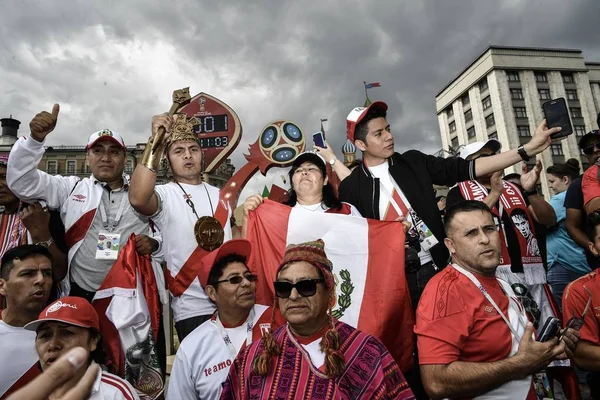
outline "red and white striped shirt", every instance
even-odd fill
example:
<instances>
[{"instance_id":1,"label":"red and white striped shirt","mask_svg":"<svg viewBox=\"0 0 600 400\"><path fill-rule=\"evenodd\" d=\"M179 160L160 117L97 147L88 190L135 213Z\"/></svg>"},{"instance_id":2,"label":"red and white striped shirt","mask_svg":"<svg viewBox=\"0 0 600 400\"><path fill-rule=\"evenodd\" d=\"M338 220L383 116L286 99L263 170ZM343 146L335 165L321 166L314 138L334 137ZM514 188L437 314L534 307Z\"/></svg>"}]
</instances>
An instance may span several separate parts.
<instances>
[{"instance_id":1,"label":"red and white striped shirt","mask_svg":"<svg viewBox=\"0 0 600 400\"><path fill-rule=\"evenodd\" d=\"M101 370L98 374L90 396L88 400L141 400L133 387L125 380L117 376Z\"/></svg>"}]
</instances>

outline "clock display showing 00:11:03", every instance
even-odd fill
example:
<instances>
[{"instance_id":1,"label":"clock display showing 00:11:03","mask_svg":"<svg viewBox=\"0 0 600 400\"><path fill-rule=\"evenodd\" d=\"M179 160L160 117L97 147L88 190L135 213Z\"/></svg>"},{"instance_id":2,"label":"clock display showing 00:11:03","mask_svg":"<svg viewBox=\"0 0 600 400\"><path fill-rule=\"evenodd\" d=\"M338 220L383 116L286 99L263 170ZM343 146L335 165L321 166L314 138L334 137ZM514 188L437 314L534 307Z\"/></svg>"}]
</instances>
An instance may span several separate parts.
<instances>
[{"instance_id":1,"label":"clock display showing 00:11:03","mask_svg":"<svg viewBox=\"0 0 600 400\"><path fill-rule=\"evenodd\" d=\"M213 137L201 137L199 138L200 146L203 148L226 147L228 144L228 136L217 136Z\"/></svg>"}]
</instances>

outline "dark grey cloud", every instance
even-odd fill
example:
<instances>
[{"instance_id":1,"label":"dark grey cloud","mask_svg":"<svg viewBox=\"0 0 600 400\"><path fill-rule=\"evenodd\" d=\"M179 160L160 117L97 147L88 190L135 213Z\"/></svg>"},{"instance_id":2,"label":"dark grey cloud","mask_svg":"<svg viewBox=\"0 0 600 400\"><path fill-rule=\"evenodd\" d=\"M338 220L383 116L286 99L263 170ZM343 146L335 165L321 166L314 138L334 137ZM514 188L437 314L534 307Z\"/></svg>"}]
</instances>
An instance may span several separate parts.
<instances>
[{"instance_id":1,"label":"dark grey cloud","mask_svg":"<svg viewBox=\"0 0 600 400\"><path fill-rule=\"evenodd\" d=\"M152 0L108 1L3 1L0 22L0 115L12 114L26 125L34 114L58 101L63 106L57 130L53 133L49 143L82 144L89 133L108 126L125 134L128 143L143 142L148 136L151 115L168 110L171 90L189 85L193 94L203 91L221 98L238 112L244 127L244 137L233 158L238 167L244 162L241 155L269 121L285 118L299 123L307 135L318 129L320 118L327 118L328 141L338 150L345 139L345 117L350 109L365 102L362 81L380 81L383 87L370 90L370 99L382 99L390 105L389 118L396 136L398 151L414 148L433 153L440 148L439 130L435 113L435 94L490 43L501 45L580 48L588 61L600 61L597 27L600 4L597 0L570 2L555 0L525 2L514 0L492 2L470 1L409 1L307 0L300 2L267 0L214 2L187 0L168 3Z\"/></svg>"}]
</instances>

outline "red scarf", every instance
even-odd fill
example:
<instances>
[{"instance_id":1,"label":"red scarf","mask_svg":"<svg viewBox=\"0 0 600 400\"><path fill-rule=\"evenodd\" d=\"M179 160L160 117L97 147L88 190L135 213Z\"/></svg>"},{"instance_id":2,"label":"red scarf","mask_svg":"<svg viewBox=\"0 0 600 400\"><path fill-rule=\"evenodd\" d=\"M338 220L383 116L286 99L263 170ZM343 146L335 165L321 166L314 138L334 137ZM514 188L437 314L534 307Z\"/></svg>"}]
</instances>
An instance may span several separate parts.
<instances>
[{"instance_id":1,"label":"red scarf","mask_svg":"<svg viewBox=\"0 0 600 400\"><path fill-rule=\"evenodd\" d=\"M502 228L499 230L502 247L500 264L497 269L496 275L501 278L506 278L504 275L511 273L511 263L509 255L505 233L506 226L502 222L502 214L507 212L513 222L511 225L519 242L521 257L526 283L531 284L541 284L546 283L545 272L535 232L535 227L533 219L527 208L526 202L519 188L507 181L503 181L503 192L499 199L500 209L494 205L492 212L499 221ZM488 190L478 182L470 180L459 183L458 186L464 199L482 201L489 195ZM516 210L521 210L521 216L526 216L529 234L526 238L517 227L514 218L519 218L514 215Z\"/></svg>"}]
</instances>

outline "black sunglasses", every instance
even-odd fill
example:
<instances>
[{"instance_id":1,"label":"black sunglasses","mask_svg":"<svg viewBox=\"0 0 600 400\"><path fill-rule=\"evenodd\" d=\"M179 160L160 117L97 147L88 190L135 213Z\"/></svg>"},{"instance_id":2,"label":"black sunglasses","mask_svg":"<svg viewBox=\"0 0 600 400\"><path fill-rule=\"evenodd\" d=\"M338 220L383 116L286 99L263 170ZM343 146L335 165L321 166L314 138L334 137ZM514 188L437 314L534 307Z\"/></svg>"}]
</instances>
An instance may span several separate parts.
<instances>
[{"instance_id":1,"label":"black sunglasses","mask_svg":"<svg viewBox=\"0 0 600 400\"><path fill-rule=\"evenodd\" d=\"M311 279L303 280L299 281L294 284L289 282L279 281L274 281L274 287L277 297L282 298L289 298L291 294L293 288L295 288L300 296L305 297L310 297L315 295L317 288L317 284L325 282L325 279L321 278L319 279Z\"/></svg>"},{"instance_id":2,"label":"black sunglasses","mask_svg":"<svg viewBox=\"0 0 600 400\"><path fill-rule=\"evenodd\" d=\"M593 154L595 148L599 148L600 150L600 139L592 144L587 146L584 149L583 147L583 152L585 155L589 155Z\"/></svg>"},{"instance_id":3,"label":"black sunglasses","mask_svg":"<svg viewBox=\"0 0 600 400\"><path fill-rule=\"evenodd\" d=\"M249 281L250 282L255 282L258 280L258 276L254 274L247 274L243 276L238 275L231 277L227 279L218 281L213 284L225 283L223 282L228 282L231 284L237 284L235 285L242 283L243 279L245 279Z\"/></svg>"}]
</instances>

